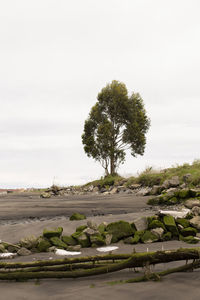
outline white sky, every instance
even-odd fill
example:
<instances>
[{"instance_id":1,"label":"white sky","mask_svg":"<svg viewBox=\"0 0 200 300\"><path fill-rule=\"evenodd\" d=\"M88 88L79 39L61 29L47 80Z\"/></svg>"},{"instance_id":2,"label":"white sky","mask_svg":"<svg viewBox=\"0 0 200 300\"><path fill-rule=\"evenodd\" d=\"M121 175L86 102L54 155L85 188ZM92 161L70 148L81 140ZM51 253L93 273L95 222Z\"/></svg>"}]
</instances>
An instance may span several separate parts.
<instances>
[{"instance_id":1,"label":"white sky","mask_svg":"<svg viewBox=\"0 0 200 300\"><path fill-rule=\"evenodd\" d=\"M127 154L127 161L119 170L120 175L135 174L148 166L159 167L168 167L176 163L191 162L199 157L200 139L199 131L200 95L199 77L200 73L200 0L73 0L0 0L0 149L0 187L15 187L50 186L53 182L66 185L83 183L103 175L103 168L84 153L81 138L84 122L96 100L96 96L105 85L115 79L124 82L130 92L139 92L143 98L148 115L151 120L151 127L148 134L145 155L134 158Z\"/></svg>"}]
</instances>

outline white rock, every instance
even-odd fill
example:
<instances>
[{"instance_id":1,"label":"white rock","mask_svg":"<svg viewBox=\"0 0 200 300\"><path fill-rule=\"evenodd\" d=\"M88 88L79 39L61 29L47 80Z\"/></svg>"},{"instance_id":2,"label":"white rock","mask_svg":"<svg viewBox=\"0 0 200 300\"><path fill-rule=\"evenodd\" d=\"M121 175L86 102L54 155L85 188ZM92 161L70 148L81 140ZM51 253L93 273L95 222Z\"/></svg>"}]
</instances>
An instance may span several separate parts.
<instances>
[{"instance_id":1,"label":"white rock","mask_svg":"<svg viewBox=\"0 0 200 300\"><path fill-rule=\"evenodd\" d=\"M0 253L0 259L5 258L12 258L16 256L18 254L14 253Z\"/></svg>"},{"instance_id":2,"label":"white rock","mask_svg":"<svg viewBox=\"0 0 200 300\"><path fill-rule=\"evenodd\" d=\"M120 247L114 246L107 246L109 247L105 247L97 248L97 251L102 252L108 252L113 251L118 249Z\"/></svg>"},{"instance_id":3,"label":"white rock","mask_svg":"<svg viewBox=\"0 0 200 300\"><path fill-rule=\"evenodd\" d=\"M81 254L81 252L69 251L68 251L61 249L56 249L55 252L56 255L70 255L68 256L73 255L77 255Z\"/></svg>"},{"instance_id":4,"label":"white rock","mask_svg":"<svg viewBox=\"0 0 200 300\"><path fill-rule=\"evenodd\" d=\"M189 212L190 214L190 210L188 209L183 209L180 211L174 211L176 210L168 211L170 210L166 211L168 210L164 211L165 210L159 210L159 214L172 216L173 217L176 219L177 218L185 218L188 214Z\"/></svg>"}]
</instances>

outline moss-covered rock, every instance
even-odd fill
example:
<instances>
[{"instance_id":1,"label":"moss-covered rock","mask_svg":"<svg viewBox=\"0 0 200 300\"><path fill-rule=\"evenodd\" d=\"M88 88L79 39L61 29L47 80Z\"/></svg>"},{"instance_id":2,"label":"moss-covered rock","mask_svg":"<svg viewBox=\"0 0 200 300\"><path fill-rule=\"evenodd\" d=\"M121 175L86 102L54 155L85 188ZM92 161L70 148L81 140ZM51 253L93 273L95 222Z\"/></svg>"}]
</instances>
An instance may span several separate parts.
<instances>
[{"instance_id":1,"label":"moss-covered rock","mask_svg":"<svg viewBox=\"0 0 200 300\"><path fill-rule=\"evenodd\" d=\"M140 242L141 238L144 234L144 231L136 231L132 240L131 241L132 244L136 244Z\"/></svg>"},{"instance_id":2,"label":"moss-covered rock","mask_svg":"<svg viewBox=\"0 0 200 300\"><path fill-rule=\"evenodd\" d=\"M41 237L41 239L40 237L38 241L37 250L40 252L47 252L48 250L51 246L50 242L45 238Z\"/></svg>"},{"instance_id":3,"label":"moss-covered rock","mask_svg":"<svg viewBox=\"0 0 200 300\"><path fill-rule=\"evenodd\" d=\"M70 217L70 219L71 221L76 220L82 220L86 219L86 216L83 214L77 213L73 213Z\"/></svg>"},{"instance_id":4,"label":"moss-covered rock","mask_svg":"<svg viewBox=\"0 0 200 300\"><path fill-rule=\"evenodd\" d=\"M198 232L197 229L196 229L192 227L186 227L188 228L183 228L180 232L182 236L186 237L187 236L196 236L197 232Z\"/></svg>"},{"instance_id":5,"label":"moss-covered rock","mask_svg":"<svg viewBox=\"0 0 200 300\"><path fill-rule=\"evenodd\" d=\"M56 248L67 249L67 244L66 244L58 237L52 237L49 239L52 245L58 247Z\"/></svg>"},{"instance_id":6,"label":"moss-covered rock","mask_svg":"<svg viewBox=\"0 0 200 300\"><path fill-rule=\"evenodd\" d=\"M103 223L102 223L98 226L97 230L101 233L99 234L103 234L105 232L107 225Z\"/></svg>"},{"instance_id":7,"label":"moss-covered rock","mask_svg":"<svg viewBox=\"0 0 200 300\"><path fill-rule=\"evenodd\" d=\"M183 189L178 192L178 197L182 199L185 199L190 197L190 190L188 189Z\"/></svg>"},{"instance_id":8,"label":"moss-covered rock","mask_svg":"<svg viewBox=\"0 0 200 300\"><path fill-rule=\"evenodd\" d=\"M76 232L80 232L85 231L83 230L87 228L87 225L82 225L76 228Z\"/></svg>"},{"instance_id":9,"label":"moss-covered rock","mask_svg":"<svg viewBox=\"0 0 200 300\"><path fill-rule=\"evenodd\" d=\"M174 205L179 203L179 199L178 201L177 197L174 197L170 198L169 201L168 199L166 204L169 205Z\"/></svg>"},{"instance_id":10,"label":"moss-covered rock","mask_svg":"<svg viewBox=\"0 0 200 300\"><path fill-rule=\"evenodd\" d=\"M157 195L156 197L150 198L147 202L148 205L159 205L160 203L159 197Z\"/></svg>"},{"instance_id":11,"label":"moss-covered rock","mask_svg":"<svg viewBox=\"0 0 200 300\"><path fill-rule=\"evenodd\" d=\"M86 247L90 247L91 244L90 241L89 237L83 232L74 232L76 233L72 234L72 236L77 242L77 244L80 244L83 248Z\"/></svg>"},{"instance_id":12,"label":"moss-covered rock","mask_svg":"<svg viewBox=\"0 0 200 300\"><path fill-rule=\"evenodd\" d=\"M124 221L117 221L119 222L114 222L107 225L106 230L108 233L112 234L112 242L114 243L118 241L123 238L130 236L134 234L134 230L133 229L129 223Z\"/></svg>"},{"instance_id":13,"label":"moss-covered rock","mask_svg":"<svg viewBox=\"0 0 200 300\"><path fill-rule=\"evenodd\" d=\"M179 235L178 230L176 225L175 220L172 216L164 216L163 218L163 222L167 230L171 232L173 236L177 237Z\"/></svg>"},{"instance_id":14,"label":"moss-covered rock","mask_svg":"<svg viewBox=\"0 0 200 300\"><path fill-rule=\"evenodd\" d=\"M3 253L7 252L3 244L0 244L0 253Z\"/></svg>"},{"instance_id":15,"label":"moss-covered rock","mask_svg":"<svg viewBox=\"0 0 200 300\"><path fill-rule=\"evenodd\" d=\"M149 223L148 229L161 228L166 231L166 229L163 223L159 220L154 219L150 224Z\"/></svg>"},{"instance_id":16,"label":"moss-covered rock","mask_svg":"<svg viewBox=\"0 0 200 300\"><path fill-rule=\"evenodd\" d=\"M190 225L189 221L187 219L181 218L177 218L176 221L177 224L179 224L185 228L189 227Z\"/></svg>"},{"instance_id":17,"label":"moss-covered rock","mask_svg":"<svg viewBox=\"0 0 200 300\"><path fill-rule=\"evenodd\" d=\"M151 243L159 240L158 236L154 235L152 232L147 230L148 231L145 231L141 238L141 241L144 243Z\"/></svg>"},{"instance_id":18,"label":"moss-covered rock","mask_svg":"<svg viewBox=\"0 0 200 300\"><path fill-rule=\"evenodd\" d=\"M76 239L75 239L71 236L62 236L62 240L66 245L73 246L77 245L77 243Z\"/></svg>"},{"instance_id":19,"label":"moss-covered rock","mask_svg":"<svg viewBox=\"0 0 200 300\"><path fill-rule=\"evenodd\" d=\"M56 227L58 228L46 229L46 227L43 231L43 237L47 238L48 239L52 237L60 237L63 231L63 228L61 227Z\"/></svg>"},{"instance_id":20,"label":"moss-covered rock","mask_svg":"<svg viewBox=\"0 0 200 300\"><path fill-rule=\"evenodd\" d=\"M172 239L172 233L171 232L167 232L163 235L162 240L164 241L168 241Z\"/></svg>"},{"instance_id":21,"label":"moss-covered rock","mask_svg":"<svg viewBox=\"0 0 200 300\"><path fill-rule=\"evenodd\" d=\"M135 238L131 236L126 238L122 241L126 244L134 244L138 243L139 239L137 242L136 239L133 239Z\"/></svg>"},{"instance_id":22,"label":"moss-covered rock","mask_svg":"<svg viewBox=\"0 0 200 300\"><path fill-rule=\"evenodd\" d=\"M19 243L21 247L23 247L29 249L36 248L38 243L38 239L35 235L32 235L28 236L24 238L21 239Z\"/></svg>"},{"instance_id":23,"label":"moss-covered rock","mask_svg":"<svg viewBox=\"0 0 200 300\"><path fill-rule=\"evenodd\" d=\"M191 236L183 237L181 234L179 237L180 240L186 242L186 243L195 244L199 242L199 239L193 236Z\"/></svg>"},{"instance_id":24,"label":"moss-covered rock","mask_svg":"<svg viewBox=\"0 0 200 300\"><path fill-rule=\"evenodd\" d=\"M105 240L101 234L93 234L95 235L91 235L90 238L89 236L91 244L96 244L94 245L101 246L106 245Z\"/></svg>"}]
</instances>

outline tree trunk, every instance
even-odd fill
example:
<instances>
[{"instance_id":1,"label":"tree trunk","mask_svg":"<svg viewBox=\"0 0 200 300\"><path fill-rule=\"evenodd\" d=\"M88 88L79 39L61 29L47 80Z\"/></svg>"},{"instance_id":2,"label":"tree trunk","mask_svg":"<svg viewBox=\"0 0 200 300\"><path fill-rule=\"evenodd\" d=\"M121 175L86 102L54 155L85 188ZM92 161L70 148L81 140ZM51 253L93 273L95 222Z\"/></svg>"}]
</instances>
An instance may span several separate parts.
<instances>
[{"instance_id":1,"label":"tree trunk","mask_svg":"<svg viewBox=\"0 0 200 300\"><path fill-rule=\"evenodd\" d=\"M113 177L115 174L115 164L114 155L111 154L110 161L110 173Z\"/></svg>"}]
</instances>

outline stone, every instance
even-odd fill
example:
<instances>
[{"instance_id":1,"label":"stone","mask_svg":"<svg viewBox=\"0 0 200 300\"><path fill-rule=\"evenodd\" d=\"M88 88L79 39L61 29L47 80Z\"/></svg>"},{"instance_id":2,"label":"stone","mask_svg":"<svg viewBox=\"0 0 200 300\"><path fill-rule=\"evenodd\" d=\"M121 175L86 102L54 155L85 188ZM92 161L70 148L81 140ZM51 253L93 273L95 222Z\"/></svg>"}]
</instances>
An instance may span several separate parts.
<instances>
[{"instance_id":1,"label":"stone","mask_svg":"<svg viewBox=\"0 0 200 300\"><path fill-rule=\"evenodd\" d=\"M148 229L163 228L161 229L166 230L164 225L161 221L157 220L154 220L148 225Z\"/></svg>"},{"instance_id":2,"label":"stone","mask_svg":"<svg viewBox=\"0 0 200 300\"><path fill-rule=\"evenodd\" d=\"M0 243L0 253L6 253L7 251L2 243L1 245Z\"/></svg>"},{"instance_id":3,"label":"stone","mask_svg":"<svg viewBox=\"0 0 200 300\"><path fill-rule=\"evenodd\" d=\"M170 179L168 179L163 182L162 187L162 188L167 189L171 187L175 187L179 186L180 183L179 178L178 176L174 176Z\"/></svg>"},{"instance_id":4,"label":"stone","mask_svg":"<svg viewBox=\"0 0 200 300\"><path fill-rule=\"evenodd\" d=\"M180 225L184 228L186 228L190 226L190 223L188 219L181 218L177 218L176 221L176 223Z\"/></svg>"},{"instance_id":5,"label":"stone","mask_svg":"<svg viewBox=\"0 0 200 300\"><path fill-rule=\"evenodd\" d=\"M36 248L38 243L38 239L35 235L32 235L28 236L24 238L21 239L19 243L22 247L24 247L28 249Z\"/></svg>"},{"instance_id":6,"label":"stone","mask_svg":"<svg viewBox=\"0 0 200 300\"><path fill-rule=\"evenodd\" d=\"M82 225L76 228L76 232L80 232L84 231L87 227L87 225Z\"/></svg>"},{"instance_id":7,"label":"stone","mask_svg":"<svg viewBox=\"0 0 200 300\"><path fill-rule=\"evenodd\" d=\"M128 187L133 190L138 189L141 187L141 184L138 184L134 183L136 184L132 184Z\"/></svg>"},{"instance_id":8,"label":"stone","mask_svg":"<svg viewBox=\"0 0 200 300\"><path fill-rule=\"evenodd\" d=\"M51 246L50 242L46 239L41 237L40 239L39 237L37 248L39 252L47 252L48 250Z\"/></svg>"},{"instance_id":9,"label":"stone","mask_svg":"<svg viewBox=\"0 0 200 300\"><path fill-rule=\"evenodd\" d=\"M170 232L168 232L164 234L162 238L163 241L168 241L172 239L172 233Z\"/></svg>"},{"instance_id":10,"label":"stone","mask_svg":"<svg viewBox=\"0 0 200 300\"><path fill-rule=\"evenodd\" d=\"M152 233L153 232L147 230L147 232L146 230L141 238L141 241L144 243L151 243L157 241L158 241L158 237Z\"/></svg>"},{"instance_id":11,"label":"stone","mask_svg":"<svg viewBox=\"0 0 200 300\"><path fill-rule=\"evenodd\" d=\"M111 191L110 192L111 195L114 194L118 193L118 188L117 187L113 187Z\"/></svg>"},{"instance_id":12,"label":"stone","mask_svg":"<svg viewBox=\"0 0 200 300\"><path fill-rule=\"evenodd\" d=\"M86 216L83 214L78 213L74 213L70 216L70 220L72 221L77 220L82 220L86 219Z\"/></svg>"},{"instance_id":13,"label":"stone","mask_svg":"<svg viewBox=\"0 0 200 300\"><path fill-rule=\"evenodd\" d=\"M161 239L163 235L164 231L164 229L162 228L155 228L151 230L151 233L156 236L159 238L157 239Z\"/></svg>"},{"instance_id":14,"label":"stone","mask_svg":"<svg viewBox=\"0 0 200 300\"><path fill-rule=\"evenodd\" d=\"M190 195L190 190L186 189L183 189L178 192L178 197L182 199L185 199L189 197Z\"/></svg>"},{"instance_id":15,"label":"stone","mask_svg":"<svg viewBox=\"0 0 200 300\"><path fill-rule=\"evenodd\" d=\"M119 222L114 222L107 225L106 230L108 233L112 234L112 241L113 243L117 242L121 239L132 235L134 234L134 231L129 223L124 221L117 221Z\"/></svg>"},{"instance_id":16,"label":"stone","mask_svg":"<svg viewBox=\"0 0 200 300\"><path fill-rule=\"evenodd\" d=\"M88 220L87 222L87 226L92 229L97 230L98 227L96 223L91 220Z\"/></svg>"},{"instance_id":17,"label":"stone","mask_svg":"<svg viewBox=\"0 0 200 300\"><path fill-rule=\"evenodd\" d=\"M175 218L175 219L180 218L185 218L190 212L190 210L188 209L183 209L178 211L172 210L159 210L158 213L160 215L171 216Z\"/></svg>"},{"instance_id":18,"label":"stone","mask_svg":"<svg viewBox=\"0 0 200 300\"><path fill-rule=\"evenodd\" d=\"M156 195L160 194L161 190L162 190L161 186L157 185L154 185L151 190L149 194L152 195Z\"/></svg>"},{"instance_id":19,"label":"stone","mask_svg":"<svg viewBox=\"0 0 200 300\"><path fill-rule=\"evenodd\" d=\"M55 252L56 248L57 250L56 246L52 246L48 248L48 252Z\"/></svg>"},{"instance_id":20,"label":"stone","mask_svg":"<svg viewBox=\"0 0 200 300\"><path fill-rule=\"evenodd\" d=\"M135 241L133 237L131 236L131 237L126 238L122 241L126 244L135 244Z\"/></svg>"},{"instance_id":21,"label":"stone","mask_svg":"<svg viewBox=\"0 0 200 300\"><path fill-rule=\"evenodd\" d=\"M194 206L191 211L194 216L196 216L200 215L200 207L198 206Z\"/></svg>"},{"instance_id":22,"label":"stone","mask_svg":"<svg viewBox=\"0 0 200 300\"><path fill-rule=\"evenodd\" d=\"M51 193L45 192L44 192L39 196L42 198L51 198Z\"/></svg>"},{"instance_id":23,"label":"stone","mask_svg":"<svg viewBox=\"0 0 200 300\"><path fill-rule=\"evenodd\" d=\"M110 245L112 240L112 234L106 233L104 235L105 239L105 243L106 245Z\"/></svg>"},{"instance_id":24,"label":"stone","mask_svg":"<svg viewBox=\"0 0 200 300\"><path fill-rule=\"evenodd\" d=\"M91 244L89 239L87 235L83 232L74 232L76 233L72 234L72 237L76 239L78 245L79 243L83 248L86 247L90 247Z\"/></svg>"},{"instance_id":25,"label":"stone","mask_svg":"<svg viewBox=\"0 0 200 300\"><path fill-rule=\"evenodd\" d=\"M107 222L104 222L100 224L97 229L98 229L98 230L102 235L103 231L104 233L108 224L107 223Z\"/></svg>"},{"instance_id":26,"label":"stone","mask_svg":"<svg viewBox=\"0 0 200 300\"><path fill-rule=\"evenodd\" d=\"M97 234L99 234L99 231L97 230L95 230L91 228L87 228L82 231L87 234L89 236Z\"/></svg>"},{"instance_id":27,"label":"stone","mask_svg":"<svg viewBox=\"0 0 200 300\"><path fill-rule=\"evenodd\" d=\"M62 240L66 245L73 246L77 245L77 243L76 239L75 239L71 236L62 236Z\"/></svg>"},{"instance_id":28,"label":"stone","mask_svg":"<svg viewBox=\"0 0 200 300\"><path fill-rule=\"evenodd\" d=\"M175 220L171 215L167 215L163 217L163 222L167 230L171 232L173 236L178 236L179 233L178 232L177 226L176 225Z\"/></svg>"},{"instance_id":29,"label":"stone","mask_svg":"<svg viewBox=\"0 0 200 300\"><path fill-rule=\"evenodd\" d=\"M135 220L134 221L135 226L137 231L146 230L148 227L148 222L146 217L140 217Z\"/></svg>"},{"instance_id":30,"label":"stone","mask_svg":"<svg viewBox=\"0 0 200 300\"><path fill-rule=\"evenodd\" d=\"M188 199L190 200L186 200L184 204L187 208L191 209L195 206L196 206L200 207L200 200L198 199Z\"/></svg>"},{"instance_id":31,"label":"stone","mask_svg":"<svg viewBox=\"0 0 200 300\"><path fill-rule=\"evenodd\" d=\"M21 248L17 251L18 256L19 255L22 256L26 256L31 254L31 251L23 247Z\"/></svg>"},{"instance_id":32,"label":"stone","mask_svg":"<svg viewBox=\"0 0 200 300\"><path fill-rule=\"evenodd\" d=\"M7 252L14 253L12 252L16 252L21 248L17 245L8 245L7 250L9 251Z\"/></svg>"},{"instance_id":33,"label":"stone","mask_svg":"<svg viewBox=\"0 0 200 300\"><path fill-rule=\"evenodd\" d=\"M139 196L145 196L150 194L148 193L150 193L152 188L150 187L146 187L142 188L135 194Z\"/></svg>"},{"instance_id":34,"label":"stone","mask_svg":"<svg viewBox=\"0 0 200 300\"><path fill-rule=\"evenodd\" d=\"M90 235L90 241L92 245L95 244L95 246L101 246L106 245L105 240L101 235L102 234L97 233L99 234Z\"/></svg>"},{"instance_id":35,"label":"stone","mask_svg":"<svg viewBox=\"0 0 200 300\"><path fill-rule=\"evenodd\" d=\"M70 251L80 251L81 247L81 245L76 245L74 246L68 246L67 250Z\"/></svg>"},{"instance_id":36,"label":"stone","mask_svg":"<svg viewBox=\"0 0 200 300\"><path fill-rule=\"evenodd\" d=\"M192 227L186 227L188 228L183 228L180 233L181 233L181 235L185 237L188 236L196 236L197 231L198 230Z\"/></svg>"},{"instance_id":37,"label":"stone","mask_svg":"<svg viewBox=\"0 0 200 300\"><path fill-rule=\"evenodd\" d=\"M198 237L190 236L184 237L180 235L179 238L181 240L187 243L194 244L198 243L200 240Z\"/></svg>"},{"instance_id":38,"label":"stone","mask_svg":"<svg viewBox=\"0 0 200 300\"><path fill-rule=\"evenodd\" d=\"M189 220L190 224L197 229L200 230L200 216L197 216L193 217L193 218Z\"/></svg>"},{"instance_id":39,"label":"stone","mask_svg":"<svg viewBox=\"0 0 200 300\"><path fill-rule=\"evenodd\" d=\"M62 227L58 227L56 228L46 229L46 227L43 231L43 237L48 238L46 239L53 237L60 237L63 231L63 228Z\"/></svg>"},{"instance_id":40,"label":"stone","mask_svg":"<svg viewBox=\"0 0 200 300\"><path fill-rule=\"evenodd\" d=\"M52 237L49 239L52 245L58 247L56 248L67 249L67 244L64 243L59 237L55 236L53 237Z\"/></svg>"},{"instance_id":41,"label":"stone","mask_svg":"<svg viewBox=\"0 0 200 300\"><path fill-rule=\"evenodd\" d=\"M186 184L191 176L191 173L186 173L188 174L183 175L183 180Z\"/></svg>"}]
</instances>

